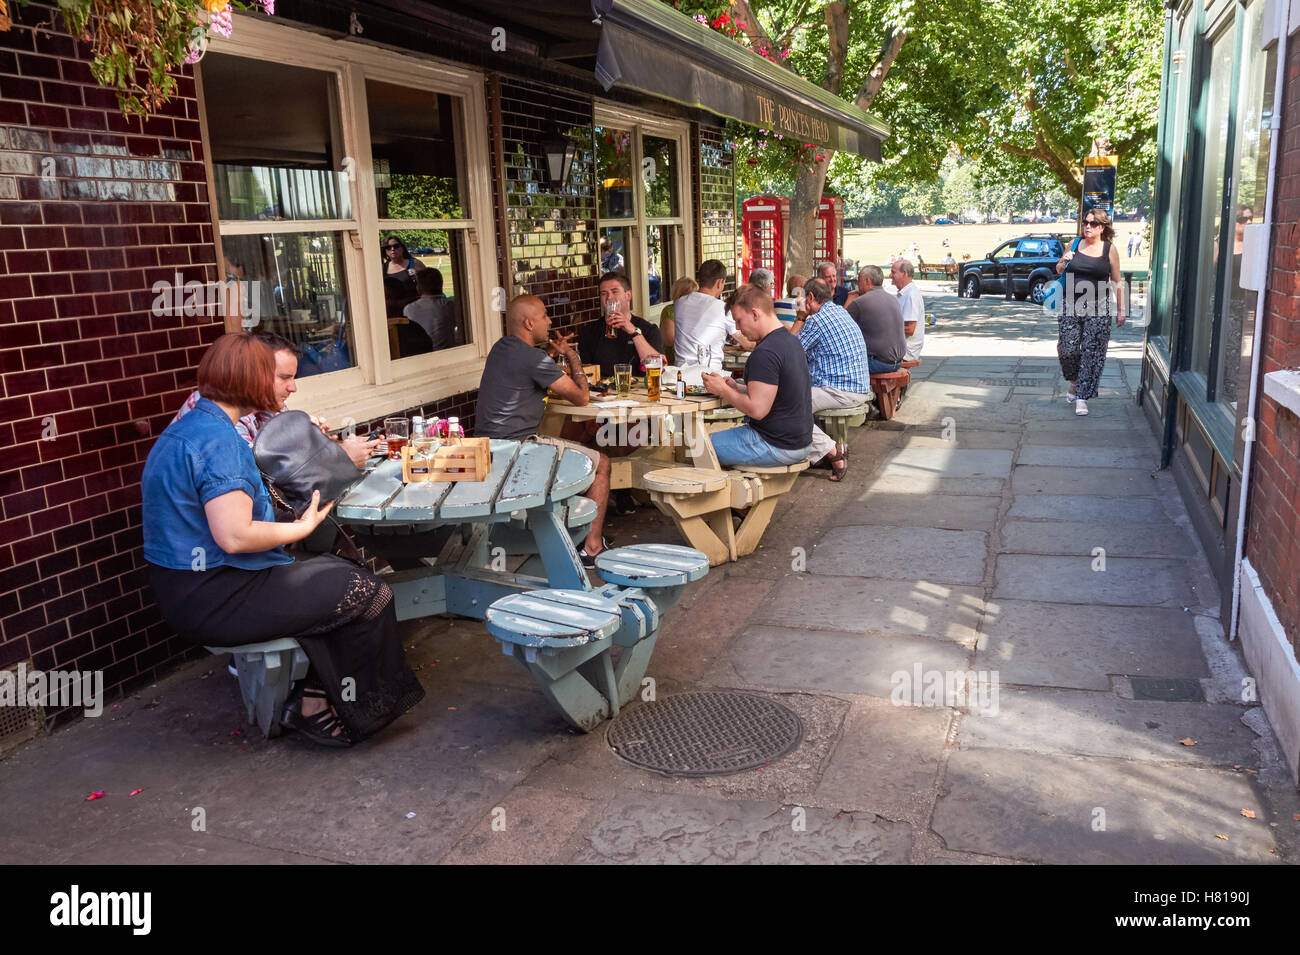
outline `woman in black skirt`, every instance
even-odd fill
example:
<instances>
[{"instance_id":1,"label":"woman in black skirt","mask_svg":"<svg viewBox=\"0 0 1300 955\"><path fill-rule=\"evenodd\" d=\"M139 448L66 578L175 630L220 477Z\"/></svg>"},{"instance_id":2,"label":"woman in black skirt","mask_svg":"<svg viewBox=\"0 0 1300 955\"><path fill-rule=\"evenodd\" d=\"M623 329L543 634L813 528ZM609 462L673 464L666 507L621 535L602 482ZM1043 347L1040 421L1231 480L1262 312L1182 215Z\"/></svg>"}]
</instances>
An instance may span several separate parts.
<instances>
[{"instance_id":1,"label":"woman in black skirt","mask_svg":"<svg viewBox=\"0 0 1300 955\"><path fill-rule=\"evenodd\" d=\"M166 621L183 637L206 646L235 646L283 637L297 638L310 660L311 670L287 723L315 742L342 747L372 735L424 698L424 691L403 658L390 587L365 569L332 554L295 562L283 548L305 538L323 521L333 503L320 507L317 496L299 520L277 523L250 448L234 428L240 417L258 410L274 410L274 358L270 348L247 333L223 335L205 354L198 369L199 400L191 412L167 427L150 452L142 476L144 549L157 599Z\"/></svg>"}]
</instances>

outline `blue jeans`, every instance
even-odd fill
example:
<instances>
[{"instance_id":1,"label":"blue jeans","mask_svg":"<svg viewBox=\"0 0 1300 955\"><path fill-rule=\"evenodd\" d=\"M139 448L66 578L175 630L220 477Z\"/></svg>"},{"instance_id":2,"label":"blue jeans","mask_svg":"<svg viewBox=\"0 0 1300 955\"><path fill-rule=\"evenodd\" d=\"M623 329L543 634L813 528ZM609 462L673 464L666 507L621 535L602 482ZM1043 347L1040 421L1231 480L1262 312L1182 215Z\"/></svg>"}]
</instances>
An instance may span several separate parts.
<instances>
[{"instance_id":1,"label":"blue jeans","mask_svg":"<svg viewBox=\"0 0 1300 955\"><path fill-rule=\"evenodd\" d=\"M764 439L748 424L712 433L712 442L720 464L724 467L739 465L764 466L779 466L795 464L808 458L808 449L784 449L773 446Z\"/></svg>"},{"instance_id":2,"label":"blue jeans","mask_svg":"<svg viewBox=\"0 0 1300 955\"><path fill-rule=\"evenodd\" d=\"M901 366L901 362L897 363L887 363L879 360L872 356L868 356L869 374L884 374L894 372L899 370Z\"/></svg>"}]
</instances>

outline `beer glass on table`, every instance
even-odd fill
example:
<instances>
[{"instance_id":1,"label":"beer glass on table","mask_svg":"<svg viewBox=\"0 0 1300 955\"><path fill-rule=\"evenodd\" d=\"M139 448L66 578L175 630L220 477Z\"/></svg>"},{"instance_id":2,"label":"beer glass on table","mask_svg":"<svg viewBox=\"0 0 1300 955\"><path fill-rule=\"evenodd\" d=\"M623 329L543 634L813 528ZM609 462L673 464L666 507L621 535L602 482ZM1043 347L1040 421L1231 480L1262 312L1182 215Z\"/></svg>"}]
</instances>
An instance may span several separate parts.
<instances>
[{"instance_id":1,"label":"beer glass on table","mask_svg":"<svg viewBox=\"0 0 1300 955\"><path fill-rule=\"evenodd\" d=\"M615 364L614 369L617 394L622 398L627 398L630 394L632 375L632 364Z\"/></svg>"},{"instance_id":2,"label":"beer glass on table","mask_svg":"<svg viewBox=\"0 0 1300 955\"><path fill-rule=\"evenodd\" d=\"M663 359L658 356L650 356L645 359L646 377L648 397L649 401L660 401L660 387Z\"/></svg>"},{"instance_id":3,"label":"beer glass on table","mask_svg":"<svg viewBox=\"0 0 1300 955\"><path fill-rule=\"evenodd\" d=\"M409 419L403 417L385 418L384 425L384 430L388 445L388 456L390 460L400 460L402 448L408 443L410 435Z\"/></svg>"}]
</instances>

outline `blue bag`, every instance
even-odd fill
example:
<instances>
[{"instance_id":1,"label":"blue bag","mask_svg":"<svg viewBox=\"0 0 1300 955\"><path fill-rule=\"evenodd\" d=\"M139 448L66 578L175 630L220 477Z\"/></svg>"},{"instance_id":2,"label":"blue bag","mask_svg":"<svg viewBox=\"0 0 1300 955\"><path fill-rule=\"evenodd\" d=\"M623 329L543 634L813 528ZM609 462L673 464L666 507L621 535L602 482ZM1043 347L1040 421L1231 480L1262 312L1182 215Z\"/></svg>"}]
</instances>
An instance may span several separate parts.
<instances>
[{"instance_id":1,"label":"blue bag","mask_svg":"<svg viewBox=\"0 0 1300 955\"><path fill-rule=\"evenodd\" d=\"M1062 309L1066 283L1066 272L1064 271L1045 288L1042 307L1045 311L1055 317L1059 317ZM1076 253L1081 240L1077 236L1070 250Z\"/></svg>"}]
</instances>

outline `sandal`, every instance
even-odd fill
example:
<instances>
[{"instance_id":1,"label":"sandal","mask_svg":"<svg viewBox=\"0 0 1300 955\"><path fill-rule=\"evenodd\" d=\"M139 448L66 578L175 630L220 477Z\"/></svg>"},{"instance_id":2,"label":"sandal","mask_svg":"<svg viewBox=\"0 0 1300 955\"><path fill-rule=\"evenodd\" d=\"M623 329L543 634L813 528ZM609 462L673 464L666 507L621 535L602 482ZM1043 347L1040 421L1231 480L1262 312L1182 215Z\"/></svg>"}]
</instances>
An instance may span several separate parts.
<instances>
[{"instance_id":1,"label":"sandal","mask_svg":"<svg viewBox=\"0 0 1300 955\"><path fill-rule=\"evenodd\" d=\"M837 443L834 450L826 456L830 459L832 471L829 480L836 483L843 481L848 469L847 450L845 446Z\"/></svg>"},{"instance_id":2,"label":"sandal","mask_svg":"<svg viewBox=\"0 0 1300 955\"><path fill-rule=\"evenodd\" d=\"M339 748L347 748L353 744L345 726L330 705L312 716L303 716L301 709L302 699L307 697L327 699L323 689L305 686L300 697L286 715L285 725L297 731L311 741L320 745Z\"/></svg>"}]
</instances>

